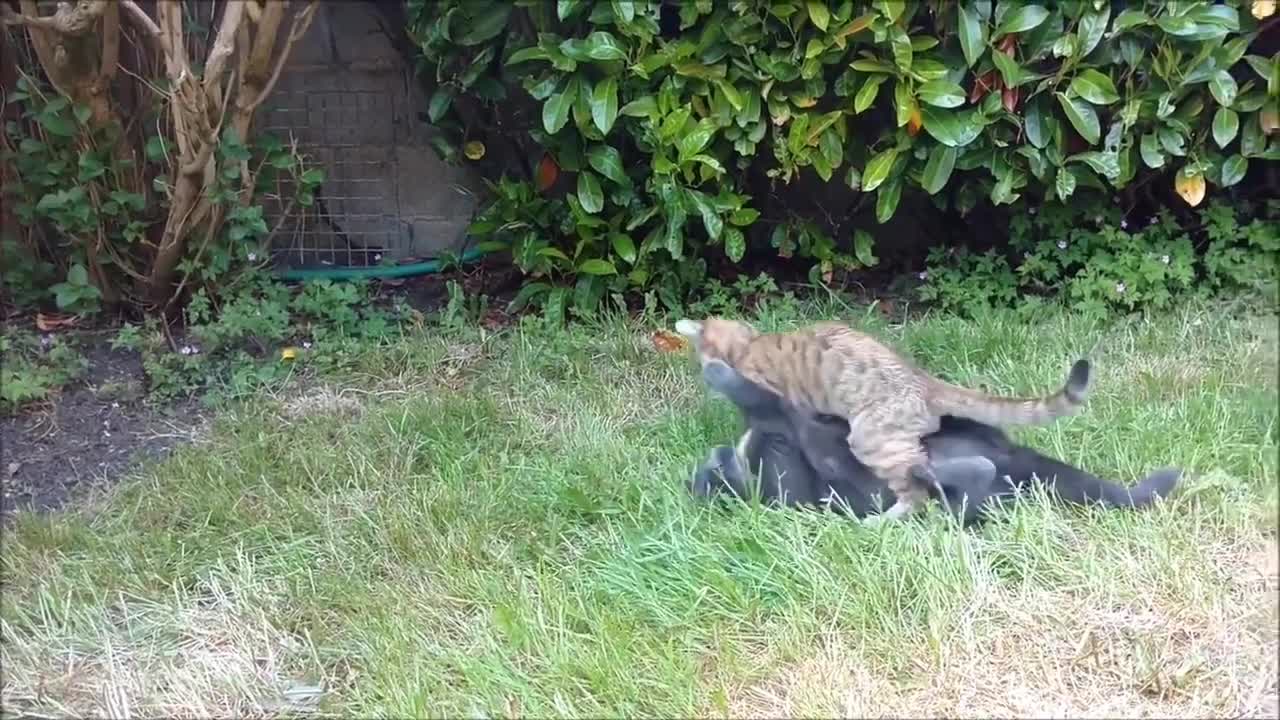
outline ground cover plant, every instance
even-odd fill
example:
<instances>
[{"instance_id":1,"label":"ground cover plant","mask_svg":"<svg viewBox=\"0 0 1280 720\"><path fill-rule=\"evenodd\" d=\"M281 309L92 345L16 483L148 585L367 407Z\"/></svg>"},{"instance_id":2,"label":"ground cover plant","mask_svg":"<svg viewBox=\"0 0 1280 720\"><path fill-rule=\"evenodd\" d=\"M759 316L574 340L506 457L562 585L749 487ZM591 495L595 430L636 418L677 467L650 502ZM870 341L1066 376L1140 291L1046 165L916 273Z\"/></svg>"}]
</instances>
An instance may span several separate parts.
<instances>
[{"instance_id":1,"label":"ground cover plant","mask_svg":"<svg viewBox=\"0 0 1280 720\"><path fill-rule=\"evenodd\" d=\"M267 715L315 710L344 715L664 716L915 715L1275 716L1276 700L1277 325L1275 316L1206 302L1110 322L1057 308L927 317L899 327L862 306L796 304L776 295L762 301L758 321L763 328L837 316L884 334L948 379L1005 390L1050 387L1076 353L1089 350L1099 372L1088 410L1048 427L1017 429L1015 436L1068 461L1127 482L1165 463L1188 470L1179 494L1145 513L1070 511L1034 498L978 532L957 531L935 514L924 522L871 531L821 515L742 506L721 511L687 499L682 483L708 447L733 437L739 422L728 404L707 395L688 356L655 351L650 332L661 321L607 319L561 327L532 316L500 334L464 322L411 334L358 357L321 385L252 399L220 416L203 441L71 510L16 518L0 551L5 588L0 624L4 714Z\"/></svg>"}]
</instances>

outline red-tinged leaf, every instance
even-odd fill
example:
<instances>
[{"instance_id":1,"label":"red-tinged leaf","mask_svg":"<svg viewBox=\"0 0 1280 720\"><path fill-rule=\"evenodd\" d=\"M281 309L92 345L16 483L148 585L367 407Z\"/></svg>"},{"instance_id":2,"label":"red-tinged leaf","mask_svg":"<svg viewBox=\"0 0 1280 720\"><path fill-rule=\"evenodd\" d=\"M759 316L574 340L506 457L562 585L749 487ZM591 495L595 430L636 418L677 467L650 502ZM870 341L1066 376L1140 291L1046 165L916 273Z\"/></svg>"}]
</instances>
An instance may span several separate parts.
<instances>
[{"instance_id":1,"label":"red-tinged leaf","mask_svg":"<svg viewBox=\"0 0 1280 720\"><path fill-rule=\"evenodd\" d=\"M913 137L919 134L922 127L922 115L918 106L912 109L908 119L907 128L908 134Z\"/></svg>"},{"instance_id":2,"label":"red-tinged leaf","mask_svg":"<svg viewBox=\"0 0 1280 720\"><path fill-rule=\"evenodd\" d=\"M544 154L538 166L536 187L539 192L544 192L551 188L555 183L559 174L559 169L554 160L550 154Z\"/></svg>"},{"instance_id":3,"label":"red-tinged leaf","mask_svg":"<svg viewBox=\"0 0 1280 720\"><path fill-rule=\"evenodd\" d=\"M997 71L993 70L981 76L975 78L974 85L970 92L968 100L971 104L979 101L988 93L999 89L1002 82L1001 77Z\"/></svg>"},{"instance_id":4,"label":"red-tinged leaf","mask_svg":"<svg viewBox=\"0 0 1280 720\"><path fill-rule=\"evenodd\" d=\"M1016 88L1005 88L1002 92L1002 103L1005 110L1011 113L1015 112L1019 99L1019 90Z\"/></svg>"},{"instance_id":5,"label":"red-tinged leaf","mask_svg":"<svg viewBox=\"0 0 1280 720\"><path fill-rule=\"evenodd\" d=\"M1005 36L998 45L998 50L1006 55L1011 57L1014 55L1017 43L1017 36L1013 34Z\"/></svg>"}]
</instances>

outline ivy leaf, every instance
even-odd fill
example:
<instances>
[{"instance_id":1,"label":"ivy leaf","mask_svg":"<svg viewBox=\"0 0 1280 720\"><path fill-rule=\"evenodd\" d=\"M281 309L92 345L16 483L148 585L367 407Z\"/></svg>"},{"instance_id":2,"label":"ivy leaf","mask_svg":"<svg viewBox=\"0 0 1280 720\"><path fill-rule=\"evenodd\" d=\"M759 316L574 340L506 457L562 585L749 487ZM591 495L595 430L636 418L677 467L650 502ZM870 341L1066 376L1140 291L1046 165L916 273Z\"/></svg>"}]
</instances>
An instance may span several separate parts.
<instances>
[{"instance_id":1,"label":"ivy leaf","mask_svg":"<svg viewBox=\"0 0 1280 720\"><path fill-rule=\"evenodd\" d=\"M607 145L596 145L588 152L587 159L591 167L608 179L620 185L631 186L631 179L626 175L619 152L614 147Z\"/></svg>"},{"instance_id":2,"label":"ivy leaf","mask_svg":"<svg viewBox=\"0 0 1280 720\"><path fill-rule=\"evenodd\" d=\"M616 232L610 234L610 241L615 254L629 264L634 264L637 258L635 245L631 237L625 234Z\"/></svg>"},{"instance_id":3,"label":"ivy leaf","mask_svg":"<svg viewBox=\"0 0 1280 720\"><path fill-rule=\"evenodd\" d=\"M854 105L855 114L859 114L867 109L873 103L878 92L880 85L887 79L887 75L879 74L869 76L864 84L855 96Z\"/></svg>"},{"instance_id":4,"label":"ivy leaf","mask_svg":"<svg viewBox=\"0 0 1280 720\"><path fill-rule=\"evenodd\" d=\"M826 5L825 0L808 0L807 5L808 15L811 22L822 32L826 32L827 30L830 18L830 12Z\"/></svg>"},{"instance_id":5,"label":"ivy leaf","mask_svg":"<svg viewBox=\"0 0 1280 720\"><path fill-rule=\"evenodd\" d=\"M600 61L623 60L627 58L626 53L611 33L603 31L594 31L585 39L585 49L587 56L594 60Z\"/></svg>"},{"instance_id":6,"label":"ivy leaf","mask_svg":"<svg viewBox=\"0 0 1280 720\"><path fill-rule=\"evenodd\" d=\"M542 113L543 126L546 131L553 135L558 132L567 124L572 106L577 97L578 85L571 81L564 91L551 95L544 103Z\"/></svg>"},{"instance_id":7,"label":"ivy leaf","mask_svg":"<svg viewBox=\"0 0 1280 720\"><path fill-rule=\"evenodd\" d=\"M1248 160L1239 154L1234 154L1223 163L1221 173L1222 187L1230 187L1240 182L1246 176L1248 165Z\"/></svg>"},{"instance_id":8,"label":"ivy leaf","mask_svg":"<svg viewBox=\"0 0 1280 720\"><path fill-rule=\"evenodd\" d=\"M1062 167L1057 170L1057 175L1055 179L1055 188L1059 200L1066 200L1072 195L1076 187L1077 183L1076 177L1070 169L1066 167Z\"/></svg>"},{"instance_id":9,"label":"ivy leaf","mask_svg":"<svg viewBox=\"0 0 1280 720\"><path fill-rule=\"evenodd\" d=\"M1161 150L1158 139L1154 133L1148 133L1142 136L1140 143L1140 153L1144 163L1150 168L1155 169L1164 166L1164 156Z\"/></svg>"},{"instance_id":10,"label":"ivy leaf","mask_svg":"<svg viewBox=\"0 0 1280 720\"><path fill-rule=\"evenodd\" d=\"M1048 18L1049 13L1044 7L1037 5L1027 5L1016 8L1008 14L997 30L998 35L1022 33L1036 28Z\"/></svg>"},{"instance_id":11,"label":"ivy leaf","mask_svg":"<svg viewBox=\"0 0 1280 720\"><path fill-rule=\"evenodd\" d=\"M1224 148L1238 135L1239 125L1239 118L1236 112L1226 107L1221 107L1216 112L1213 120L1212 131L1215 142L1220 148Z\"/></svg>"},{"instance_id":12,"label":"ivy leaf","mask_svg":"<svg viewBox=\"0 0 1280 720\"><path fill-rule=\"evenodd\" d=\"M584 211L590 214L599 213L603 208L603 192L599 181L595 175L588 171L583 171L578 174L577 189L577 195Z\"/></svg>"},{"instance_id":13,"label":"ivy leaf","mask_svg":"<svg viewBox=\"0 0 1280 720\"><path fill-rule=\"evenodd\" d=\"M966 2L961 4L958 9L958 28L962 50L968 67L972 67L981 56L986 49L987 35L986 25L979 16L976 10L971 4Z\"/></svg>"},{"instance_id":14,"label":"ivy leaf","mask_svg":"<svg viewBox=\"0 0 1280 720\"><path fill-rule=\"evenodd\" d=\"M1101 133L1099 120L1095 111L1087 102L1079 98L1072 98L1061 92L1056 93L1060 104L1072 125L1084 140L1091 145L1097 145Z\"/></svg>"},{"instance_id":15,"label":"ivy leaf","mask_svg":"<svg viewBox=\"0 0 1280 720\"><path fill-rule=\"evenodd\" d=\"M729 227L724 230L724 248L726 256L732 261L736 263L740 261L745 254L746 246L744 233L736 227Z\"/></svg>"},{"instance_id":16,"label":"ivy leaf","mask_svg":"<svg viewBox=\"0 0 1280 720\"><path fill-rule=\"evenodd\" d=\"M917 93L920 100L930 105L946 108L952 108L962 105L965 100L965 94L963 88L958 84L944 80L934 80L925 83L918 88Z\"/></svg>"},{"instance_id":17,"label":"ivy leaf","mask_svg":"<svg viewBox=\"0 0 1280 720\"><path fill-rule=\"evenodd\" d=\"M886 179L897 157L898 151L897 147L891 147L877 154L868 161L862 177L862 191L871 192L880 186Z\"/></svg>"},{"instance_id":18,"label":"ivy leaf","mask_svg":"<svg viewBox=\"0 0 1280 720\"><path fill-rule=\"evenodd\" d=\"M619 112L617 86L617 80L611 76L596 85L593 91L590 104L593 123L606 136L615 122Z\"/></svg>"},{"instance_id":19,"label":"ivy leaf","mask_svg":"<svg viewBox=\"0 0 1280 720\"><path fill-rule=\"evenodd\" d=\"M954 168L958 152L956 148L940 144L936 144L932 149L922 175L922 187L928 194L933 195L940 191L946 184Z\"/></svg>"},{"instance_id":20,"label":"ivy leaf","mask_svg":"<svg viewBox=\"0 0 1280 720\"><path fill-rule=\"evenodd\" d=\"M616 267L610 261L596 258L586 260L577 266L578 272L590 275L612 275L617 273Z\"/></svg>"},{"instance_id":21,"label":"ivy leaf","mask_svg":"<svg viewBox=\"0 0 1280 720\"><path fill-rule=\"evenodd\" d=\"M860 229L854 231L854 256L863 267L870 267L878 264L878 257L873 253L874 241L870 233Z\"/></svg>"},{"instance_id":22,"label":"ivy leaf","mask_svg":"<svg viewBox=\"0 0 1280 720\"><path fill-rule=\"evenodd\" d=\"M1221 106L1228 107L1234 102L1238 94L1238 85L1232 76L1225 70L1218 70L1209 81L1210 92Z\"/></svg>"},{"instance_id":23,"label":"ivy leaf","mask_svg":"<svg viewBox=\"0 0 1280 720\"><path fill-rule=\"evenodd\" d=\"M1111 78L1094 69L1087 69L1075 76L1070 85L1070 90L1087 101L1095 105L1108 105L1118 102L1120 98Z\"/></svg>"}]
</instances>

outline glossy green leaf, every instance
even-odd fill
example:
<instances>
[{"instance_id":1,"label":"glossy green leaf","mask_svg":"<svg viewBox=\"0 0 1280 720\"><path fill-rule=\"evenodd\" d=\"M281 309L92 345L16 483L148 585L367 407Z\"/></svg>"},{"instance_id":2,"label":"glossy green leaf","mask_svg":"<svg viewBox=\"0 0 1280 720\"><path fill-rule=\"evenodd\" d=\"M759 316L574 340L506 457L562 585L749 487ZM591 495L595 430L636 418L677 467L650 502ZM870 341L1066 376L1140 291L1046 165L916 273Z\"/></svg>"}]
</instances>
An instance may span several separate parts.
<instances>
[{"instance_id":1,"label":"glossy green leaf","mask_svg":"<svg viewBox=\"0 0 1280 720\"><path fill-rule=\"evenodd\" d=\"M610 261L594 258L583 261L577 268L578 272L590 275L613 275L617 273L616 267Z\"/></svg>"},{"instance_id":2,"label":"glossy green leaf","mask_svg":"<svg viewBox=\"0 0 1280 720\"><path fill-rule=\"evenodd\" d=\"M1066 200L1071 196L1076 188L1077 182L1075 177L1070 168L1062 167L1058 169L1055 180L1055 189L1059 200Z\"/></svg>"},{"instance_id":3,"label":"glossy green leaf","mask_svg":"<svg viewBox=\"0 0 1280 720\"><path fill-rule=\"evenodd\" d=\"M593 123L603 134L607 135L614 124L619 113L617 80L613 77L608 77L597 84L592 93L590 104Z\"/></svg>"},{"instance_id":4,"label":"glossy green leaf","mask_svg":"<svg viewBox=\"0 0 1280 720\"><path fill-rule=\"evenodd\" d=\"M1141 10L1137 10L1127 9L1119 14L1112 25L1113 32L1118 34L1127 30L1151 23L1151 19L1146 13Z\"/></svg>"},{"instance_id":5,"label":"glossy green leaf","mask_svg":"<svg viewBox=\"0 0 1280 720\"><path fill-rule=\"evenodd\" d=\"M883 224L892 218L898 206L901 197L902 183L899 178L895 178L880 187L877 193L876 216L878 223Z\"/></svg>"},{"instance_id":6,"label":"glossy green leaf","mask_svg":"<svg viewBox=\"0 0 1280 720\"><path fill-rule=\"evenodd\" d=\"M899 80L895 85L894 92L894 102L897 126L901 127L905 125L909 122L910 118L918 106L912 93L909 85L904 81Z\"/></svg>"},{"instance_id":7,"label":"glossy green leaf","mask_svg":"<svg viewBox=\"0 0 1280 720\"><path fill-rule=\"evenodd\" d=\"M873 251L874 247L874 241L870 233L860 229L854 231L854 255L858 262L864 267L871 267L877 265L879 260Z\"/></svg>"},{"instance_id":8,"label":"glossy green leaf","mask_svg":"<svg viewBox=\"0 0 1280 720\"><path fill-rule=\"evenodd\" d=\"M921 110L923 125L927 133L940 143L952 147L963 147L974 141L981 133L981 127L974 122L975 115L972 111L960 112L928 106L923 106Z\"/></svg>"},{"instance_id":9,"label":"glossy green leaf","mask_svg":"<svg viewBox=\"0 0 1280 720\"><path fill-rule=\"evenodd\" d=\"M1140 143L1140 153L1143 161L1148 167L1153 169L1162 167L1166 162L1157 137L1154 133L1148 133L1142 136Z\"/></svg>"},{"instance_id":10,"label":"glossy green leaf","mask_svg":"<svg viewBox=\"0 0 1280 720\"><path fill-rule=\"evenodd\" d=\"M1110 3L1104 3L1100 10L1090 9L1085 12L1078 22L1077 35L1079 42L1077 53L1080 58L1087 57L1100 43L1106 31L1111 11Z\"/></svg>"},{"instance_id":11,"label":"glossy green leaf","mask_svg":"<svg viewBox=\"0 0 1280 720\"><path fill-rule=\"evenodd\" d=\"M807 0L806 4L809 18L812 23L822 32L826 32L830 21L830 13L827 7L825 0Z\"/></svg>"},{"instance_id":12,"label":"glossy green leaf","mask_svg":"<svg viewBox=\"0 0 1280 720\"><path fill-rule=\"evenodd\" d=\"M591 59L599 61L624 60L627 58L626 52L611 33L603 31L591 32L585 40L586 53Z\"/></svg>"},{"instance_id":13,"label":"glossy green leaf","mask_svg":"<svg viewBox=\"0 0 1280 720\"><path fill-rule=\"evenodd\" d=\"M888 76L879 74L869 76L866 81L856 94L854 102L854 108L855 114L859 114L872 105L878 92L879 87L886 80Z\"/></svg>"},{"instance_id":14,"label":"glossy green leaf","mask_svg":"<svg viewBox=\"0 0 1280 720\"><path fill-rule=\"evenodd\" d=\"M959 84L944 80L935 80L922 84L917 90L918 98L924 103L944 108L953 108L962 105L965 101L965 92Z\"/></svg>"},{"instance_id":15,"label":"glossy green leaf","mask_svg":"<svg viewBox=\"0 0 1280 720\"><path fill-rule=\"evenodd\" d=\"M972 67L985 51L987 39L987 27L978 14L976 9L968 2L962 2L958 8L958 31L962 51L968 67Z\"/></svg>"},{"instance_id":16,"label":"glossy green leaf","mask_svg":"<svg viewBox=\"0 0 1280 720\"><path fill-rule=\"evenodd\" d=\"M903 72L907 72L911 69L913 57L913 50L910 39L905 29L895 25L889 29L891 49L896 67Z\"/></svg>"},{"instance_id":17,"label":"glossy green leaf","mask_svg":"<svg viewBox=\"0 0 1280 720\"><path fill-rule=\"evenodd\" d=\"M595 145L587 153L588 162L592 168L608 179L621 185L631 185L631 179L626 175L620 154L614 147L607 145Z\"/></svg>"},{"instance_id":18,"label":"glossy green leaf","mask_svg":"<svg viewBox=\"0 0 1280 720\"><path fill-rule=\"evenodd\" d=\"M1049 17L1049 12L1044 7L1037 5L1022 5L1008 13L998 28L997 34L1002 35L1027 32L1037 27Z\"/></svg>"},{"instance_id":19,"label":"glossy green leaf","mask_svg":"<svg viewBox=\"0 0 1280 720\"><path fill-rule=\"evenodd\" d=\"M603 208L603 192L599 181L593 173L587 171L579 172L577 184L577 197L584 211L591 214L599 213Z\"/></svg>"},{"instance_id":20,"label":"glossy green leaf","mask_svg":"<svg viewBox=\"0 0 1280 720\"><path fill-rule=\"evenodd\" d=\"M565 91L553 94L543 103L542 117L544 129L549 133L554 134L558 132L567 124L572 106L576 100L578 87L576 83L571 82Z\"/></svg>"},{"instance_id":21,"label":"glossy green leaf","mask_svg":"<svg viewBox=\"0 0 1280 720\"><path fill-rule=\"evenodd\" d=\"M1238 94L1238 85L1232 76L1225 70L1220 70L1209 80L1209 89L1214 98L1221 106L1228 107L1233 104Z\"/></svg>"},{"instance_id":22,"label":"glossy green leaf","mask_svg":"<svg viewBox=\"0 0 1280 720\"><path fill-rule=\"evenodd\" d=\"M1048 145L1050 138L1049 114L1045 110L1044 96L1038 96L1030 101L1025 108L1024 127L1029 142L1038 149L1043 149Z\"/></svg>"},{"instance_id":23,"label":"glossy green leaf","mask_svg":"<svg viewBox=\"0 0 1280 720\"><path fill-rule=\"evenodd\" d=\"M620 110L620 114L630 117L651 117L656 115L658 109L656 99L651 96L643 96L624 105Z\"/></svg>"},{"instance_id":24,"label":"glossy green leaf","mask_svg":"<svg viewBox=\"0 0 1280 720\"><path fill-rule=\"evenodd\" d=\"M1237 136L1239 128L1239 115L1228 107L1220 107L1215 113L1212 126L1212 134L1217 145L1221 148L1225 148Z\"/></svg>"},{"instance_id":25,"label":"glossy green leaf","mask_svg":"<svg viewBox=\"0 0 1280 720\"><path fill-rule=\"evenodd\" d=\"M1111 78L1094 69L1087 69L1076 75L1070 85L1071 91L1087 101L1095 105L1108 105L1118 102L1120 98Z\"/></svg>"},{"instance_id":26,"label":"glossy green leaf","mask_svg":"<svg viewBox=\"0 0 1280 720\"><path fill-rule=\"evenodd\" d=\"M1235 154L1225 160L1222 166L1221 178L1223 187L1230 187L1238 183L1243 180L1247 172L1248 166L1248 160L1240 154Z\"/></svg>"},{"instance_id":27,"label":"glossy green leaf","mask_svg":"<svg viewBox=\"0 0 1280 720\"><path fill-rule=\"evenodd\" d=\"M928 194L933 195L945 187L953 171L958 153L956 148L940 144L933 146L923 172L921 181L922 187Z\"/></svg>"},{"instance_id":28,"label":"glossy green leaf","mask_svg":"<svg viewBox=\"0 0 1280 720\"><path fill-rule=\"evenodd\" d=\"M873 156L868 162L862 176L862 191L867 192L874 191L886 180L898 154L898 148L891 147Z\"/></svg>"},{"instance_id":29,"label":"glossy green leaf","mask_svg":"<svg viewBox=\"0 0 1280 720\"><path fill-rule=\"evenodd\" d=\"M636 249L634 242L630 236L622 233L610 233L610 239L611 245L615 254L629 264L634 264L637 258Z\"/></svg>"},{"instance_id":30,"label":"glossy green leaf","mask_svg":"<svg viewBox=\"0 0 1280 720\"><path fill-rule=\"evenodd\" d=\"M480 44L493 39L506 28L513 5L506 2L494 2L486 5L483 11L478 16L472 15L465 31L453 39L462 46L471 46Z\"/></svg>"},{"instance_id":31,"label":"glossy green leaf","mask_svg":"<svg viewBox=\"0 0 1280 720\"><path fill-rule=\"evenodd\" d=\"M726 256L732 261L736 263L740 261L745 254L746 246L745 234L737 228L733 227L729 227L724 229L724 248Z\"/></svg>"},{"instance_id":32,"label":"glossy green leaf","mask_svg":"<svg viewBox=\"0 0 1280 720\"><path fill-rule=\"evenodd\" d=\"M1098 116L1092 107L1083 99L1070 97L1063 93L1059 92L1055 94L1063 110L1071 124L1085 141L1091 145L1096 145L1099 141L1101 132Z\"/></svg>"},{"instance_id":33,"label":"glossy green leaf","mask_svg":"<svg viewBox=\"0 0 1280 720\"><path fill-rule=\"evenodd\" d=\"M454 98L454 92L452 88L447 86L441 86L435 90L428 103L428 118L432 123L436 123L440 121L448 111Z\"/></svg>"}]
</instances>

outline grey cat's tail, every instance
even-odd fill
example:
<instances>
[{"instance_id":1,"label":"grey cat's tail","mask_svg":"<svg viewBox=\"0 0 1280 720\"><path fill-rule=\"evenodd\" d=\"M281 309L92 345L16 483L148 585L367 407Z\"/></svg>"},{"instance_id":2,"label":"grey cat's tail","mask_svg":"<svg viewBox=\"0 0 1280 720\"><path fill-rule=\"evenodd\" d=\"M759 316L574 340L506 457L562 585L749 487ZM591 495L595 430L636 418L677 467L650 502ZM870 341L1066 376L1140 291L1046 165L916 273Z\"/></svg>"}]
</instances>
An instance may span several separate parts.
<instances>
[{"instance_id":1,"label":"grey cat's tail","mask_svg":"<svg viewBox=\"0 0 1280 720\"><path fill-rule=\"evenodd\" d=\"M931 410L937 414L959 416L997 427L1044 424L1076 412L1086 402L1089 389L1091 370L1089 361L1081 358L1072 366L1065 384L1058 392L1043 398L1019 398L996 396L979 391L950 384L932 377L928 377Z\"/></svg>"}]
</instances>

